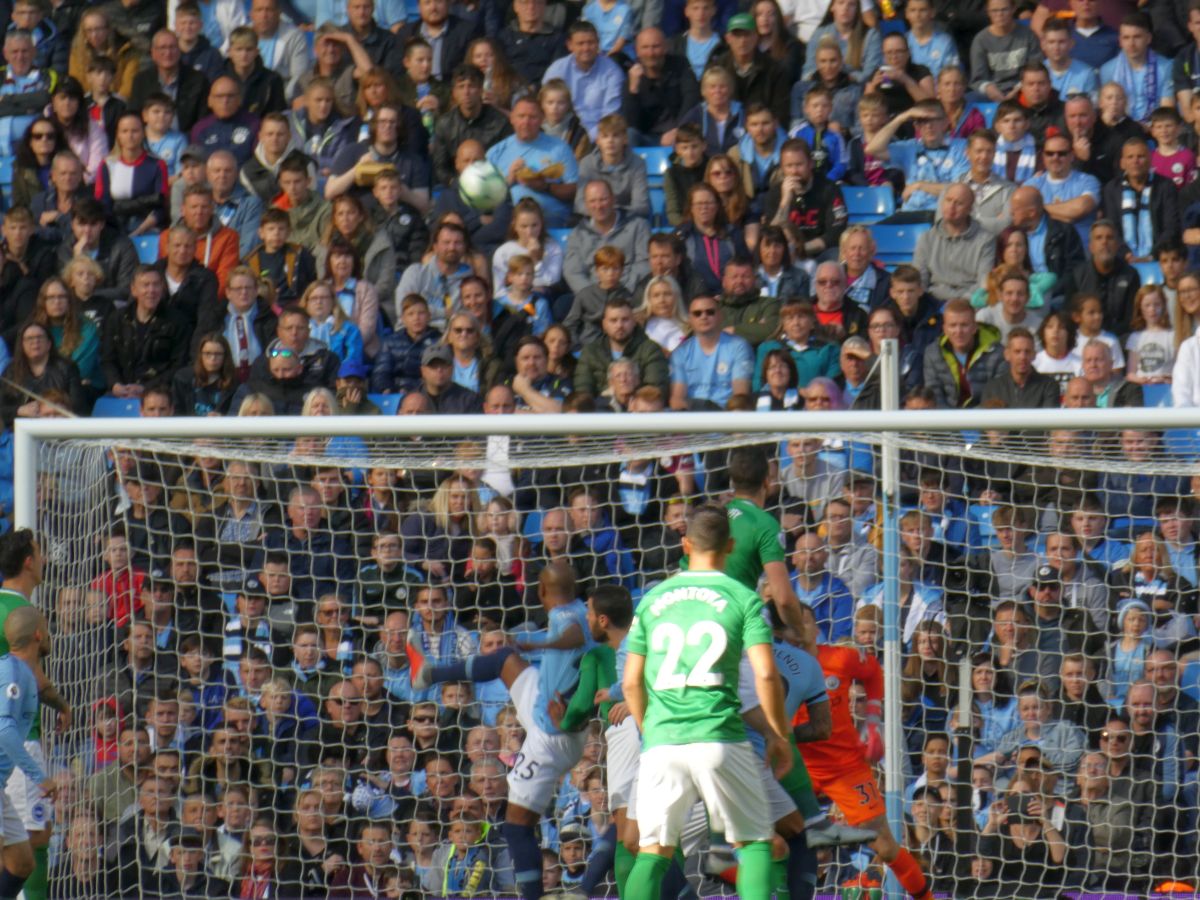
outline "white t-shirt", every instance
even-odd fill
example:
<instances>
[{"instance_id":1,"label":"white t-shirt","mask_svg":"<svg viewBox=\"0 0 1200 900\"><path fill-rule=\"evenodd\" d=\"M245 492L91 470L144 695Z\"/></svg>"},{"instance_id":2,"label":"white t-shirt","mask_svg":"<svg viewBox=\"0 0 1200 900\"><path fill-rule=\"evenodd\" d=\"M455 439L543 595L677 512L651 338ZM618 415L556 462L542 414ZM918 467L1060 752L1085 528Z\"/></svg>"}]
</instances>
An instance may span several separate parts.
<instances>
[{"instance_id":1,"label":"white t-shirt","mask_svg":"<svg viewBox=\"0 0 1200 900\"><path fill-rule=\"evenodd\" d=\"M670 353L683 342L686 336L682 327L675 320L657 317L651 317L646 321L645 330L647 336L661 347L666 353Z\"/></svg>"},{"instance_id":2,"label":"white t-shirt","mask_svg":"<svg viewBox=\"0 0 1200 900\"><path fill-rule=\"evenodd\" d=\"M800 42L807 44L815 31L819 27L831 4L831 0L780 0L780 7L785 17L793 23L793 29ZM873 0L860 0L860 9L864 12L871 12L875 6Z\"/></svg>"},{"instance_id":3,"label":"white t-shirt","mask_svg":"<svg viewBox=\"0 0 1200 900\"><path fill-rule=\"evenodd\" d=\"M1112 352L1113 364L1114 369L1123 369L1125 365L1125 357L1120 342L1111 332L1102 331L1093 337L1088 337L1081 334L1077 336L1075 351L1082 358L1083 349L1089 341L1093 339L1102 341L1109 346Z\"/></svg>"},{"instance_id":4,"label":"white t-shirt","mask_svg":"<svg viewBox=\"0 0 1200 900\"><path fill-rule=\"evenodd\" d=\"M1175 355L1174 331L1166 329L1144 329L1131 334L1126 343L1126 349L1132 353L1137 352L1137 372L1127 373L1146 377L1169 376L1173 370Z\"/></svg>"}]
</instances>

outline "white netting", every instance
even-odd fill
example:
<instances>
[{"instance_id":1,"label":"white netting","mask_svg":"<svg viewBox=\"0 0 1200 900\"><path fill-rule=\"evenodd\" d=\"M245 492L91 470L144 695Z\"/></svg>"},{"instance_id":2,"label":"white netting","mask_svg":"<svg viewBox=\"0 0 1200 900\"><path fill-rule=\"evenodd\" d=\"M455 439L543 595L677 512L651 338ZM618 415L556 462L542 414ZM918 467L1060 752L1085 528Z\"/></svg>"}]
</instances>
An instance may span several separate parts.
<instances>
[{"instance_id":1,"label":"white netting","mask_svg":"<svg viewBox=\"0 0 1200 900\"><path fill-rule=\"evenodd\" d=\"M78 712L74 731L51 740L51 760L64 787L56 825L55 870L87 837L103 835L112 890L152 896L155 869L170 866L171 842L147 825L146 807L201 832L208 876L241 885L259 817L278 839L283 895L323 896L369 874L399 889L444 894L450 818L460 811L485 821L486 895L512 892L511 869L501 834L503 778L521 743L502 683L449 687L414 705L402 650L409 625L425 632L430 582L445 589L454 623L425 645L444 658L493 648L498 627L512 635L544 624L535 589L537 572L555 557L569 560L581 586L620 582L635 594L676 569L685 498L727 499L731 448L762 443L778 463L767 507L783 523L794 590L815 609L825 637L879 650L883 535L878 434L856 434L361 440L52 441L41 444L37 531L50 561L39 599L51 614L56 644L51 672ZM1200 675L1196 662L1199 567L1192 532L1200 497L1192 448L1175 435L1063 433L900 435L899 587L904 651L900 698L906 844L930 871L937 889L960 896L1054 897L1063 888L1141 892L1165 880L1195 878ZM560 790L540 829L551 884L571 885L610 820L603 791L604 745L594 722L582 763ZM869 849L822 856L821 891L882 871ZM954 735L959 658L971 659L973 729ZM375 869L363 863L358 835L366 821L388 824ZM329 703L347 692L367 694L366 725L338 725L347 704ZM238 613L253 609L247 594L267 597L264 619L244 630ZM951 757L973 756L974 764L946 770L945 732ZM122 752L118 727L135 729Z\"/></svg>"}]
</instances>

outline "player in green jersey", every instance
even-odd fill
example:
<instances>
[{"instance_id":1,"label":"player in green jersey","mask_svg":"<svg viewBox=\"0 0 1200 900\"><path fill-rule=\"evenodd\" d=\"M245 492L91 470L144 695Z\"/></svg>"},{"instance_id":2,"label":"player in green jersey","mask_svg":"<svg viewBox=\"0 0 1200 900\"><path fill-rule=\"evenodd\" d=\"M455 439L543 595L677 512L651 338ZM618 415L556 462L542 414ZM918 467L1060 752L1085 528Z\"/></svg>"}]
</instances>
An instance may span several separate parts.
<instances>
[{"instance_id":1,"label":"player in green jersey","mask_svg":"<svg viewBox=\"0 0 1200 900\"><path fill-rule=\"evenodd\" d=\"M32 531L28 529L18 529L0 539L0 574L4 577L0 589L0 655L9 653L9 645L3 634L4 621L14 609L32 605L30 600L43 578L43 558L41 549ZM24 894L28 900L44 900L47 896L48 850L52 829L51 809L40 787L18 769L9 780L6 793L29 835L35 866L25 874ZM58 712L57 728L61 732L71 727L71 708L61 697L39 663L34 669L41 702ZM35 720L25 745L27 751L45 767L39 716Z\"/></svg>"},{"instance_id":2,"label":"player in green jersey","mask_svg":"<svg viewBox=\"0 0 1200 900\"><path fill-rule=\"evenodd\" d=\"M747 738L738 693L740 660L744 651L750 659L757 694L768 723L765 754L778 778L787 773L792 762L782 688L772 649L772 635L758 595L723 572L732 545L729 517L719 506L703 505L691 512L683 545L690 561L690 571L668 579L642 598L628 636L623 685L626 702L643 735L637 801L641 849L627 883L625 900L656 900L688 815L697 798L704 801L713 830L723 832L739 849L738 894L745 900L768 900L771 894L773 830L757 757Z\"/></svg>"}]
</instances>

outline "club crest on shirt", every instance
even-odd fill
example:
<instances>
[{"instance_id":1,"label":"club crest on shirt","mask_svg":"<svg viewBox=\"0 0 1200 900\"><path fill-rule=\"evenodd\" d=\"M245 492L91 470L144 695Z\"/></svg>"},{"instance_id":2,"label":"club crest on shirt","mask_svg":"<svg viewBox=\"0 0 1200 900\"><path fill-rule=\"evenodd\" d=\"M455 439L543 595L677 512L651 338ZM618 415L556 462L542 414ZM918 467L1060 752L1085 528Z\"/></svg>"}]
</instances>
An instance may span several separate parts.
<instances>
[{"instance_id":1,"label":"club crest on shirt","mask_svg":"<svg viewBox=\"0 0 1200 900\"><path fill-rule=\"evenodd\" d=\"M840 686L840 679L835 675L828 675L825 679L826 688L830 691L836 691Z\"/></svg>"},{"instance_id":2,"label":"club crest on shirt","mask_svg":"<svg viewBox=\"0 0 1200 900\"><path fill-rule=\"evenodd\" d=\"M5 692L7 697L11 700L16 700L20 698L21 694L21 690L18 684L14 683L10 683Z\"/></svg>"}]
</instances>

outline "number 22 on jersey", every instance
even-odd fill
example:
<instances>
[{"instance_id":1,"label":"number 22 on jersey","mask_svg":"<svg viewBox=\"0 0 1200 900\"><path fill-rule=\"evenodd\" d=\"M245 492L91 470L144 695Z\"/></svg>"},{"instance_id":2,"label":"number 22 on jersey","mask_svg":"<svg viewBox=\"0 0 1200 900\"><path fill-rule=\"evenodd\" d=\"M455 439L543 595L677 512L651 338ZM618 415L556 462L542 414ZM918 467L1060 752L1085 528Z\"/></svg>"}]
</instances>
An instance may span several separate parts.
<instances>
[{"instance_id":1,"label":"number 22 on jersey","mask_svg":"<svg viewBox=\"0 0 1200 900\"><path fill-rule=\"evenodd\" d=\"M650 637L652 652L665 654L652 688L657 691L680 689L691 687L709 688L723 686L725 678L722 673L713 671L713 667L719 662L727 647L727 634L720 624L712 621L700 621L691 625L686 632L679 626L671 622L661 622L653 628ZM688 672L678 671L686 648L704 647Z\"/></svg>"}]
</instances>

